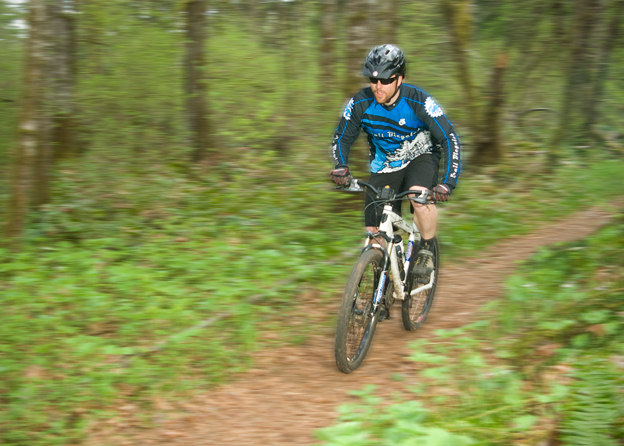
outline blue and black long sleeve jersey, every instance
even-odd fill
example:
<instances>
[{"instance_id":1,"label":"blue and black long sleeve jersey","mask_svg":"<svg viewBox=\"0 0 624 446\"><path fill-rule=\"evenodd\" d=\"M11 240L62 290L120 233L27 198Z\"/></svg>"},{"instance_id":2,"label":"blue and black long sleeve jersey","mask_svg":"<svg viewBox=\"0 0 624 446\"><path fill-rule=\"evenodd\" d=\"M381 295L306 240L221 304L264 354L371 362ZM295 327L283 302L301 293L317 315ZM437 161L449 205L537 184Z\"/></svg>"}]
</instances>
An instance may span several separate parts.
<instances>
[{"instance_id":1,"label":"blue and black long sleeve jersey","mask_svg":"<svg viewBox=\"0 0 624 446\"><path fill-rule=\"evenodd\" d=\"M370 87L362 90L353 97L346 106L333 140L332 151L337 166L348 166L350 148L357 138L361 128L367 133L370 150L371 172L382 173L397 171L405 167L412 160L423 153L430 153L441 162L440 174L438 183L455 187L460 171L460 143L452 125L436 102L425 92L414 86L402 84L400 88L400 97L390 106L381 105L377 102Z\"/></svg>"}]
</instances>

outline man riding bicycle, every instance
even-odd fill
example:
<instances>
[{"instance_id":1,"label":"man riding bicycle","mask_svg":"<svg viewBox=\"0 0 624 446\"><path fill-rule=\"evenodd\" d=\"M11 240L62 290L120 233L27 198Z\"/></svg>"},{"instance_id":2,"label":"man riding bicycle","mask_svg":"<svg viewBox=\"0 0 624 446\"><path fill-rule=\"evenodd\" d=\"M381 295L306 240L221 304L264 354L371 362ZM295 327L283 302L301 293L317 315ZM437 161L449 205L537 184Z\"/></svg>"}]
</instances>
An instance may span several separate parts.
<instances>
[{"instance_id":1,"label":"man riding bicycle","mask_svg":"<svg viewBox=\"0 0 624 446\"><path fill-rule=\"evenodd\" d=\"M368 182L378 189L387 185L397 192L431 190L435 201L446 201L456 185L460 170L460 143L452 125L436 102L426 93L417 87L403 83L406 71L406 63L403 53L397 46L387 44L372 48L365 61L363 75L369 78L370 86L357 93L347 104L333 139L332 150L336 165L330 176L332 181L339 185L346 185L351 177L348 166L350 148L357 138L361 127L367 133L370 150L371 174ZM433 269L432 256L437 223L437 210L435 205L425 205L411 202L414 215L414 221L421 235L421 240L414 271L416 275L428 275ZM365 223L367 231L376 233L380 222L380 213L372 203L374 198L367 194L365 205ZM400 214L401 201L393 205L394 211Z\"/></svg>"}]
</instances>

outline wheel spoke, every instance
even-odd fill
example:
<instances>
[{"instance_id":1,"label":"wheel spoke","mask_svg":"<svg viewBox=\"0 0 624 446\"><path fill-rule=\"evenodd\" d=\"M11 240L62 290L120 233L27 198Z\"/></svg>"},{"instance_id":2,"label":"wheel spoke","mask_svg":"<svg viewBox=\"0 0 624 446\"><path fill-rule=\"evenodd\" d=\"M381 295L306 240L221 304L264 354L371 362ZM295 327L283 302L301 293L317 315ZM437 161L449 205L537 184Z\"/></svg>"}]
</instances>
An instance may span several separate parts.
<instances>
[{"instance_id":1,"label":"wheel spoke","mask_svg":"<svg viewBox=\"0 0 624 446\"><path fill-rule=\"evenodd\" d=\"M340 370L347 373L357 369L365 357L373 337L377 320L373 313L373 299L381 272L381 263L383 258L380 252L376 250L369 250L364 252L352 272L344 294L343 301L338 317L335 352L337 365Z\"/></svg>"}]
</instances>

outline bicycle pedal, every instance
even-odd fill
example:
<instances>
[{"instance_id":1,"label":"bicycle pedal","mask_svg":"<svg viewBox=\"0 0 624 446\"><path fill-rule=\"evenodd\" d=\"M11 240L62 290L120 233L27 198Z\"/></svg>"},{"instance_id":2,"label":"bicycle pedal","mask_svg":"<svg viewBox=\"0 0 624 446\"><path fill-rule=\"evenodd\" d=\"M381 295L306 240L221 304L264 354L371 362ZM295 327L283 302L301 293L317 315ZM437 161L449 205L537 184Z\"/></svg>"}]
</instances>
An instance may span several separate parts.
<instances>
[{"instance_id":1,"label":"bicycle pedal","mask_svg":"<svg viewBox=\"0 0 624 446\"><path fill-rule=\"evenodd\" d=\"M415 275L415 278L418 283L424 284L428 284L430 281L431 277L431 273L427 274Z\"/></svg>"},{"instance_id":2,"label":"bicycle pedal","mask_svg":"<svg viewBox=\"0 0 624 446\"><path fill-rule=\"evenodd\" d=\"M390 314L389 309L383 308L380 311L379 323L385 320L390 319Z\"/></svg>"}]
</instances>

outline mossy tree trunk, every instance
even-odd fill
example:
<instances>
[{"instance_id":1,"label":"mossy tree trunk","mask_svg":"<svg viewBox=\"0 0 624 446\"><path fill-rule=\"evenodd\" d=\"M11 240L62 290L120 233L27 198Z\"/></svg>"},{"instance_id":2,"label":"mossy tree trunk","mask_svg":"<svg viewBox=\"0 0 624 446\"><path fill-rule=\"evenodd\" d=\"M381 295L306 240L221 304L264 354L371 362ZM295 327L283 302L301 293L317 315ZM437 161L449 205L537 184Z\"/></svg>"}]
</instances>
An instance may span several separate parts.
<instances>
[{"instance_id":1,"label":"mossy tree trunk","mask_svg":"<svg viewBox=\"0 0 624 446\"><path fill-rule=\"evenodd\" d=\"M207 4L206 0L187 0L184 4L186 41L185 64L185 78L186 110L188 126L191 134L192 160L196 162L204 160L209 150L211 133L206 91L206 71L205 58L206 20Z\"/></svg>"},{"instance_id":2,"label":"mossy tree trunk","mask_svg":"<svg viewBox=\"0 0 624 446\"><path fill-rule=\"evenodd\" d=\"M624 14L624 0L613 0L610 11L610 21L607 26L607 31L603 37L597 61L597 67L591 90L591 96L586 104L584 124L584 134L591 138L596 136L601 137L594 129L594 124L598 122L601 114L598 105L602 102L604 94L604 85L608 76L611 56L615 45L621 34L621 27L620 23Z\"/></svg>"},{"instance_id":3,"label":"mossy tree trunk","mask_svg":"<svg viewBox=\"0 0 624 446\"><path fill-rule=\"evenodd\" d=\"M323 0L321 7L321 39L320 54L321 76L321 88L326 88L336 78L335 73L337 31L338 22L337 17L338 10L337 5L337 0Z\"/></svg>"},{"instance_id":4,"label":"mossy tree trunk","mask_svg":"<svg viewBox=\"0 0 624 446\"><path fill-rule=\"evenodd\" d=\"M381 19L378 14L378 5L382 2L375 0L346 0L343 4L344 14L345 31L342 37L345 47L345 58L346 68L343 91L343 101L351 97L364 87L369 85L367 79L363 77L363 67L366 56L374 46L386 43L379 40L377 33L379 29L377 25ZM369 149L365 138L360 137L351 149L350 166L354 172L370 172L370 166L368 153Z\"/></svg>"},{"instance_id":5,"label":"mossy tree trunk","mask_svg":"<svg viewBox=\"0 0 624 446\"><path fill-rule=\"evenodd\" d=\"M70 158L75 156L77 152L76 142L75 79L76 30L75 21L76 13L74 0L57 0L50 3L50 24L54 38L52 42L51 73L51 103L52 107L51 124L51 146L54 159Z\"/></svg>"},{"instance_id":6,"label":"mossy tree trunk","mask_svg":"<svg viewBox=\"0 0 624 446\"><path fill-rule=\"evenodd\" d=\"M472 32L472 19L470 11L470 1L464 0L458 1L444 0L442 5L445 17L448 24L452 53L456 63L458 72L458 79L463 89L465 100L465 104L471 109L471 113L478 113L479 109L476 99L474 81L470 70L468 57L470 45L470 40Z\"/></svg>"},{"instance_id":7,"label":"mossy tree trunk","mask_svg":"<svg viewBox=\"0 0 624 446\"><path fill-rule=\"evenodd\" d=\"M590 50L590 39L597 17L596 11L599 6L599 0L577 0L575 9L576 13L575 22L571 39L567 72L560 110L558 127L553 138L549 155L550 165L556 165L562 156L562 148L564 143L569 140L580 142L583 138L581 131L583 127L581 123L582 116L581 109L586 106L586 100L594 100L589 97L589 85L591 61L589 56Z\"/></svg>"},{"instance_id":8,"label":"mossy tree trunk","mask_svg":"<svg viewBox=\"0 0 624 446\"><path fill-rule=\"evenodd\" d=\"M44 111L46 88L50 58L48 43L49 39L46 4L46 0L30 0L28 7L28 27L29 31L25 46L23 87L18 125L18 138L12 161L9 198L7 205L7 217L6 234L12 247L16 250L20 246L29 210L32 205L45 203L49 196L49 174L50 160L48 138L49 125Z\"/></svg>"},{"instance_id":9,"label":"mossy tree trunk","mask_svg":"<svg viewBox=\"0 0 624 446\"><path fill-rule=\"evenodd\" d=\"M339 104L344 101L342 88L336 91L336 81L340 78L338 74L340 70L339 44L341 36L339 31L342 23L341 18L342 7L339 9L338 0L323 0L321 6L321 24L320 31L321 33L319 65L320 63L320 82L318 85L319 96L324 99L317 101L318 107L320 112L325 112L329 111L337 113ZM328 97L332 99L338 95L341 96L339 101L327 100Z\"/></svg>"},{"instance_id":10,"label":"mossy tree trunk","mask_svg":"<svg viewBox=\"0 0 624 446\"><path fill-rule=\"evenodd\" d=\"M277 12L279 19L280 27L279 31L280 37L280 53L281 63L285 77L282 87L284 91L282 108L284 117L291 113L293 103L296 99L296 85L300 67L303 61L303 57L297 57L299 48L298 30L301 25L301 18L298 10L301 2L295 0L288 2L284 2L280 4Z\"/></svg>"},{"instance_id":11,"label":"mossy tree trunk","mask_svg":"<svg viewBox=\"0 0 624 446\"><path fill-rule=\"evenodd\" d=\"M400 25L400 21L399 0L386 0L378 2L377 7L376 20L379 31L378 32L378 41L374 45L383 44L393 44L398 45L398 29Z\"/></svg>"},{"instance_id":12,"label":"mossy tree trunk","mask_svg":"<svg viewBox=\"0 0 624 446\"><path fill-rule=\"evenodd\" d=\"M496 164L503 156L502 133L502 122L503 108L505 100L505 84L504 80L506 71L508 64L508 58L506 53L501 52L492 70L488 93L486 100L484 112L476 130L477 134L474 140L475 148L469 163L475 166L480 166Z\"/></svg>"},{"instance_id":13,"label":"mossy tree trunk","mask_svg":"<svg viewBox=\"0 0 624 446\"><path fill-rule=\"evenodd\" d=\"M464 102L471 115L471 126L469 130L474 148L469 163L476 167L495 164L503 157L503 149L501 141L502 112L505 97L504 78L507 66L507 56L504 52L500 53L493 68L490 81L482 95L477 96L477 88L470 68L469 53L471 42L473 23L471 8L471 2L467 0L456 1L444 0L442 6L449 30L452 53L457 67L458 79L463 89L464 97ZM487 99L482 102L481 98Z\"/></svg>"},{"instance_id":14,"label":"mossy tree trunk","mask_svg":"<svg viewBox=\"0 0 624 446\"><path fill-rule=\"evenodd\" d=\"M377 2L374 0L346 0L345 4L346 18L346 64L347 68L343 92L345 97L350 97L364 86L365 80L362 75L362 69L365 58L372 47L377 44L381 44L376 39L374 22L377 18L376 10Z\"/></svg>"}]
</instances>

